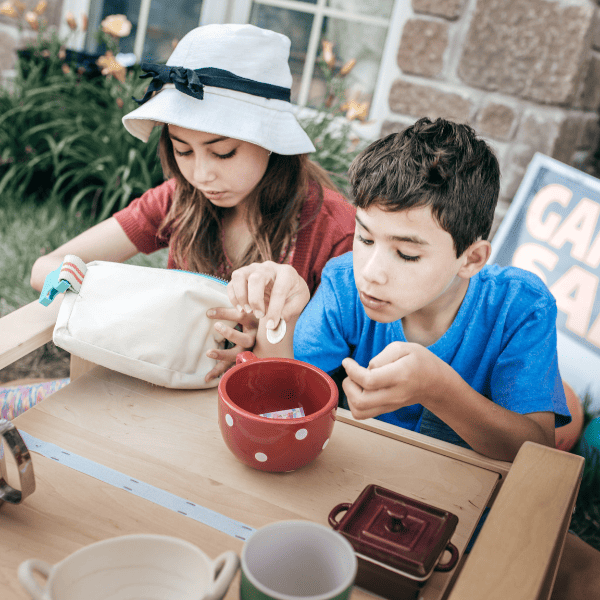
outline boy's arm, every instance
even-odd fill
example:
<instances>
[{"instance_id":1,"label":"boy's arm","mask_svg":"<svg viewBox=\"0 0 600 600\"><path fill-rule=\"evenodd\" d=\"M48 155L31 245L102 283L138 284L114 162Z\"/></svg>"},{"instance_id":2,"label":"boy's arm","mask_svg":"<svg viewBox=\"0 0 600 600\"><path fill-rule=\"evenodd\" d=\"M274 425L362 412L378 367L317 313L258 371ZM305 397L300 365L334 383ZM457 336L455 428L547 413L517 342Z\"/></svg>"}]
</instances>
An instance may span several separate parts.
<instances>
[{"instance_id":1,"label":"boy's arm","mask_svg":"<svg viewBox=\"0 0 600 600\"><path fill-rule=\"evenodd\" d=\"M554 412L520 414L507 409L491 401L472 388L454 369L423 346L417 344L394 342L370 362L369 369L362 368L350 358L343 361L348 376L343 385L354 417L361 419L376 416L411 404L420 403L448 425L476 451L496 459L512 461L524 441L531 441L554 447Z\"/></svg>"}]
</instances>

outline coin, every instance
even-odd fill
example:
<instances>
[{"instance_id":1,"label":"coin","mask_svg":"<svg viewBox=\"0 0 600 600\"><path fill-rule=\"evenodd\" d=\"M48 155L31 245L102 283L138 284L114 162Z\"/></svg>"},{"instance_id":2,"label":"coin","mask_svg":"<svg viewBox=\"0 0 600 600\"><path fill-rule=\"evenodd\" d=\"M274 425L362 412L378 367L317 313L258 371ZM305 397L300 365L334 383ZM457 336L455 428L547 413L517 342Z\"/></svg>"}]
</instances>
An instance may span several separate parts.
<instances>
[{"instance_id":1,"label":"coin","mask_svg":"<svg viewBox=\"0 0 600 600\"><path fill-rule=\"evenodd\" d=\"M280 319L278 326L274 329L267 329L267 340L272 344L276 344L280 342L284 337L286 333L286 324L284 320Z\"/></svg>"}]
</instances>

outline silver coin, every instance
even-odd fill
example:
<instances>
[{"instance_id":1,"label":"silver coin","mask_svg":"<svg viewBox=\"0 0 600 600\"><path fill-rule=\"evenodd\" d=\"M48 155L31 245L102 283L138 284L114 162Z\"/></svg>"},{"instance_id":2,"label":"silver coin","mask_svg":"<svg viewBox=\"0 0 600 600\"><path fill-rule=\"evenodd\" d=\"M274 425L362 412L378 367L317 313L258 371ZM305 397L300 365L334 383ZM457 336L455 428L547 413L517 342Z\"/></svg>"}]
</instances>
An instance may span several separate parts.
<instances>
[{"instance_id":1,"label":"silver coin","mask_svg":"<svg viewBox=\"0 0 600 600\"><path fill-rule=\"evenodd\" d=\"M275 329L267 329L267 333L266 336L268 341L272 344L276 344L280 342L284 337L286 333L286 329L287 329L285 321L281 318L278 325Z\"/></svg>"}]
</instances>

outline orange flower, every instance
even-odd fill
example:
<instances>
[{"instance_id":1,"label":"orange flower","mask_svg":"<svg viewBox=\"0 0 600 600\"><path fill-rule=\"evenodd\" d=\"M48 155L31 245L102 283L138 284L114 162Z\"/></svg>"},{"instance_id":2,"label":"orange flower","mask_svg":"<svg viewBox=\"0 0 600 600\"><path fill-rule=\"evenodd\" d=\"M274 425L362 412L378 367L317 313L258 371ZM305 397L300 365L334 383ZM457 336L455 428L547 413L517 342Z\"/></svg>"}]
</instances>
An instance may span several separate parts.
<instances>
[{"instance_id":1,"label":"orange flower","mask_svg":"<svg viewBox=\"0 0 600 600\"><path fill-rule=\"evenodd\" d=\"M340 70L339 75L343 77L350 73L356 64L356 59L352 58L344 64Z\"/></svg>"},{"instance_id":2,"label":"orange flower","mask_svg":"<svg viewBox=\"0 0 600 600\"><path fill-rule=\"evenodd\" d=\"M39 29L39 21L38 16L35 12L31 11L29 11L25 13L24 17L26 21L33 30L36 31Z\"/></svg>"},{"instance_id":3,"label":"orange flower","mask_svg":"<svg viewBox=\"0 0 600 600\"><path fill-rule=\"evenodd\" d=\"M72 31L75 31L77 28L77 23L75 19L74 14L70 11L68 11L66 15L66 20L67 24Z\"/></svg>"},{"instance_id":4,"label":"orange flower","mask_svg":"<svg viewBox=\"0 0 600 600\"><path fill-rule=\"evenodd\" d=\"M117 61L114 55L111 51L107 51L105 55L98 58L96 62L101 69L102 75L110 76L111 75L120 81L124 83L126 75L126 68Z\"/></svg>"},{"instance_id":5,"label":"orange flower","mask_svg":"<svg viewBox=\"0 0 600 600\"><path fill-rule=\"evenodd\" d=\"M45 0L40 0L34 9L34 11L36 14L41 16L45 11L47 7L47 1Z\"/></svg>"},{"instance_id":6,"label":"orange flower","mask_svg":"<svg viewBox=\"0 0 600 600\"><path fill-rule=\"evenodd\" d=\"M132 26L131 22L127 19L125 15L118 14L116 15L108 15L101 23L102 31L116 38L126 37L130 34Z\"/></svg>"},{"instance_id":7,"label":"orange flower","mask_svg":"<svg viewBox=\"0 0 600 600\"><path fill-rule=\"evenodd\" d=\"M87 14L83 13L81 13L81 18L82 24L81 29L83 32L87 31L88 25L88 18Z\"/></svg>"},{"instance_id":8,"label":"orange flower","mask_svg":"<svg viewBox=\"0 0 600 600\"><path fill-rule=\"evenodd\" d=\"M65 46L61 46L58 53L58 58L61 60L65 60L66 58L66 48Z\"/></svg>"},{"instance_id":9,"label":"orange flower","mask_svg":"<svg viewBox=\"0 0 600 600\"><path fill-rule=\"evenodd\" d=\"M352 152L356 149L360 141L360 138L357 136L352 136L350 139L351 145L350 143L349 151Z\"/></svg>"},{"instance_id":10,"label":"orange flower","mask_svg":"<svg viewBox=\"0 0 600 600\"><path fill-rule=\"evenodd\" d=\"M329 67L329 68L333 68L336 59L333 50L333 43L325 40L322 40L322 55L325 62Z\"/></svg>"},{"instance_id":11,"label":"orange flower","mask_svg":"<svg viewBox=\"0 0 600 600\"><path fill-rule=\"evenodd\" d=\"M124 101L119 97L116 98L116 103L119 109L123 108L124 105Z\"/></svg>"},{"instance_id":12,"label":"orange flower","mask_svg":"<svg viewBox=\"0 0 600 600\"><path fill-rule=\"evenodd\" d=\"M66 75L68 75L71 71L70 66L65 63L63 63L61 67L62 72Z\"/></svg>"},{"instance_id":13,"label":"orange flower","mask_svg":"<svg viewBox=\"0 0 600 600\"><path fill-rule=\"evenodd\" d=\"M350 121L356 119L361 121L365 121L368 115L369 103L359 103L353 100L352 100L341 106L341 110L346 112L346 118Z\"/></svg>"},{"instance_id":14,"label":"orange flower","mask_svg":"<svg viewBox=\"0 0 600 600\"><path fill-rule=\"evenodd\" d=\"M11 2L7 0L0 5L0 14L14 18L18 16L18 12Z\"/></svg>"}]
</instances>

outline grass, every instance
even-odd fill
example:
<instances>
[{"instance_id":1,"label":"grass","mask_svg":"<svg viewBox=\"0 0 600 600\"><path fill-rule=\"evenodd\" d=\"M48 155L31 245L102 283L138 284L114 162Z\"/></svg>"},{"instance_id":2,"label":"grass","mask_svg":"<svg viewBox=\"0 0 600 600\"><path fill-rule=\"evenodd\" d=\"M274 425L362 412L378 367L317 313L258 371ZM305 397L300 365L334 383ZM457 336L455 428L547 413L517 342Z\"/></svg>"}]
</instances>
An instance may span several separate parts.
<instances>
[{"instance_id":1,"label":"grass","mask_svg":"<svg viewBox=\"0 0 600 600\"><path fill-rule=\"evenodd\" d=\"M39 293L30 286L29 281L32 265L38 257L61 245L93 225L93 221L77 212L73 213L57 198L42 203L32 197L25 199L5 191L0 196L0 291L0 318L16 309L38 299ZM69 354L50 342L0 371L0 383L27 378L59 379L69 376ZM132 264L157 267L167 267L167 250L162 250L148 256L140 254L126 262Z\"/></svg>"},{"instance_id":2,"label":"grass","mask_svg":"<svg viewBox=\"0 0 600 600\"><path fill-rule=\"evenodd\" d=\"M41 204L32 198L24 200L4 192L0 197L0 256L4 257L0 264L0 317L23 305L36 300L39 294L29 286L29 277L32 265L39 256L57 247L94 224L90 219L68 210L61 202L55 199ZM583 539L600 551L600 473L594 473L586 468L571 524L571 528ZM27 376L39 376L44 374L43 365L49 366L57 378L68 376L68 355L50 343L36 352L22 359L23 363L11 376L3 378L0 370L0 382ZM147 256L139 254L128 262L147 266L166 267L166 249ZM591 398L586 397L584 401L585 425L598 414L590 413Z\"/></svg>"},{"instance_id":3,"label":"grass","mask_svg":"<svg viewBox=\"0 0 600 600\"><path fill-rule=\"evenodd\" d=\"M30 287L29 281L31 269L36 259L61 245L93 225L92 221L77 212L73 213L56 199L41 203L32 198L24 200L5 193L0 196L0 254L3 258L0 264L0 317L38 298L40 294ZM141 254L128 261L129 263L166 268L166 251L160 251L148 256Z\"/></svg>"},{"instance_id":4,"label":"grass","mask_svg":"<svg viewBox=\"0 0 600 600\"><path fill-rule=\"evenodd\" d=\"M22 200L6 193L1 196L0 209L0 254L3 258L0 268L0 317L13 310L36 299L39 294L29 286L29 279L32 266L37 258L88 228L90 223L79 215L69 215L56 201L38 205L34 200Z\"/></svg>"}]
</instances>

